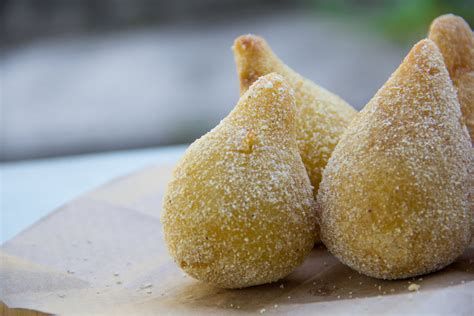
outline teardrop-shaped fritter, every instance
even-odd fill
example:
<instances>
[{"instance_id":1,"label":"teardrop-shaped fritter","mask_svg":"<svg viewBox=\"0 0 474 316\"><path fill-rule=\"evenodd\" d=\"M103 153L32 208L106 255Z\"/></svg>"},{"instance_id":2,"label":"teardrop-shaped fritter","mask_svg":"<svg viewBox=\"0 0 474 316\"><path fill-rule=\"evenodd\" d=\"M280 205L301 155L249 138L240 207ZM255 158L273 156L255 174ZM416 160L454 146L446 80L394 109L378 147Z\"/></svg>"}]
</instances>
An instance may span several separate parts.
<instances>
[{"instance_id":1,"label":"teardrop-shaped fritter","mask_svg":"<svg viewBox=\"0 0 474 316\"><path fill-rule=\"evenodd\" d=\"M177 166L164 198L164 212L162 216L165 238L171 255L182 269L195 278L225 288L239 288L276 281L287 275L302 262L313 247L316 227L315 203L310 182L298 151L296 140L295 107L293 93L282 77L276 74L269 74L257 80L242 97L232 112L216 127L191 145Z\"/></svg>"},{"instance_id":2,"label":"teardrop-shaped fritter","mask_svg":"<svg viewBox=\"0 0 474 316\"><path fill-rule=\"evenodd\" d=\"M473 163L473 151L467 130L462 122L460 107L449 75L437 46L430 40L423 40L416 44L400 66L349 126L333 153L324 172L318 196L321 237L328 249L344 263L362 273L376 278L391 279L411 277L440 269L454 261L468 246L471 238L469 204L470 181Z\"/></svg>"}]
</instances>

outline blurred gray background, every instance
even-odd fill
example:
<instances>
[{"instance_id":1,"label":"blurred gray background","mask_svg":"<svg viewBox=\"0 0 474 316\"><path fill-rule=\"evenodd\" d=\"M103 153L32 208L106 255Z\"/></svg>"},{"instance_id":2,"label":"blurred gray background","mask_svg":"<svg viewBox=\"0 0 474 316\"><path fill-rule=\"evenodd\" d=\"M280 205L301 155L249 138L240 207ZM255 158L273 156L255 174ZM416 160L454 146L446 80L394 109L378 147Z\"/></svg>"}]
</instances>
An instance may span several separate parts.
<instances>
[{"instance_id":1,"label":"blurred gray background","mask_svg":"<svg viewBox=\"0 0 474 316\"><path fill-rule=\"evenodd\" d=\"M231 47L235 37L247 33L254 33L265 37L275 52L292 68L326 88L338 94L359 110L385 81L415 42L426 34L430 21L439 14L450 12L462 15L472 23L472 3L468 1L299 1L237 0L203 1L181 0L177 1L75 0L0 0L2 28L0 71L1 88L0 161L6 161L165 145L190 142L217 124L233 107L238 99L238 86Z\"/></svg>"}]
</instances>

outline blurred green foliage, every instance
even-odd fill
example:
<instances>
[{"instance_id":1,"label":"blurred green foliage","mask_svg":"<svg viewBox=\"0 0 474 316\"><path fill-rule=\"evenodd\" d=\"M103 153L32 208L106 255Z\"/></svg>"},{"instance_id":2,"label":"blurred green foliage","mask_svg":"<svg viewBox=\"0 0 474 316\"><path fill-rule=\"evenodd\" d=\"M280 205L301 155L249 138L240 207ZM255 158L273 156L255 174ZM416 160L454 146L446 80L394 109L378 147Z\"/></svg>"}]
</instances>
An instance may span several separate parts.
<instances>
[{"instance_id":1,"label":"blurred green foliage","mask_svg":"<svg viewBox=\"0 0 474 316\"><path fill-rule=\"evenodd\" d=\"M452 13L463 17L471 26L474 25L474 0L384 0L380 1L370 0L312 0L311 3L315 10L325 12L330 12L342 17L349 17L352 19L357 19L371 29L390 37L395 40L402 42L425 36L432 20L441 14Z\"/></svg>"}]
</instances>

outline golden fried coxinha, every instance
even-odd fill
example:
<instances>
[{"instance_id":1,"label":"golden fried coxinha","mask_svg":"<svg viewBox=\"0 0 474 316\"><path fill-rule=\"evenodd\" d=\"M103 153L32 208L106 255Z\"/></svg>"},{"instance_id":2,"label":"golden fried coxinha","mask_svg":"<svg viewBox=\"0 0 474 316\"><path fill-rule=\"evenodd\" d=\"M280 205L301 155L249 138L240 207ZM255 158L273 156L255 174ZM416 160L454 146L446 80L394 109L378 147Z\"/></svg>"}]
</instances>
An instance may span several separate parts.
<instances>
[{"instance_id":1,"label":"golden fried coxinha","mask_svg":"<svg viewBox=\"0 0 474 316\"><path fill-rule=\"evenodd\" d=\"M460 108L455 91L439 50L431 40L425 39L415 45L396 71L352 122L336 147L323 174L318 196L318 213L322 240L331 252L347 265L368 276L385 279L394 279L411 277L441 269L455 260L468 246L471 238L469 204L470 180L473 176L473 151L467 130L462 122Z\"/></svg>"},{"instance_id":2,"label":"golden fried coxinha","mask_svg":"<svg viewBox=\"0 0 474 316\"><path fill-rule=\"evenodd\" d=\"M316 233L315 203L310 182L298 151L296 140L295 106L293 92L280 75L270 74L258 79L241 98L234 109L219 125L196 141L190 146L176 168L165 194L162 218L165 238L171 255L182 269L194 278L225 288L239 288L277 281L288 274L301 263L313 247Z\"/></svg>"},{"instance_id":3,"label":"golden fried coxinha","mask_svg":"<svg viewBox=\"0 0 474 316\"><path fill-rule=\"evenodd\" d=\"M474 144L474 35L469 25L463 18L450 14L437 17L431 24L428 37L435 42L442 54L451 78L456 89L464 120L470 133L471 141Z\"/></svg>"},{"instance_id":4,"label":"golden fried coxinha","mask_svg":"<svg viewBox=\"0 0 474 316\"><path fill-rule=\"evenodd\" d=\"M321 180L321 173L327 162L342 133L356 113L351 106L339 97L298 74L283 63L272 51L263 38L253 35L244 35L237 38L234 43L233 48L240 84L240 89L242 94L248 89L251 84L261 76L272 72L276 72L284 76L295 91L297 130L296 136L301 156L316 194Z\"/></svg>"}]
</instances>

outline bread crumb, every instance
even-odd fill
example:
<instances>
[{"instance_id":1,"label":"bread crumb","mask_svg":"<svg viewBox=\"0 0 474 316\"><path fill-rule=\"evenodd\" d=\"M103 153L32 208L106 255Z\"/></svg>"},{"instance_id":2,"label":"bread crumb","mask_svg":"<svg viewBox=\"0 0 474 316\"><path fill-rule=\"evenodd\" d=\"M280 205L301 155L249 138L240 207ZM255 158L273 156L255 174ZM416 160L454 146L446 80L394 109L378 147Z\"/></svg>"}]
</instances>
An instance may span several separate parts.
<instances>
[{"instance_id":1,"label":"bread crumb","mask_svg":"<svg viewBox=\"0 0 474 316\"><path fill-rule=\"evenodd\" d=\"M266 312L266 310L267 309L263 308L260 310L260 314L262 314Z\"/></svg>"},{"instance_id":2,"label":"bread crumb","mask_svg":"<svg viewBox=\"0 0 474 316\"><path fill-rule=\"evenodd\" d=\"M269 89L273 88L273 86L272 82L268 82L264 84L264 87Z\"/></svg>"},{"instance_id":3,"label":"bread crumb","mask_svg":"<svg viewBox=\"0 0 474 316\"><path fill-rule=\"evenodd\" d=\"M418 291L420 289L420 285L413 283L409 285L408 290L411 291Z\"/></svg>"}]
</instances>

